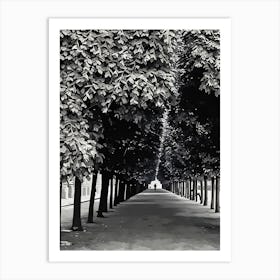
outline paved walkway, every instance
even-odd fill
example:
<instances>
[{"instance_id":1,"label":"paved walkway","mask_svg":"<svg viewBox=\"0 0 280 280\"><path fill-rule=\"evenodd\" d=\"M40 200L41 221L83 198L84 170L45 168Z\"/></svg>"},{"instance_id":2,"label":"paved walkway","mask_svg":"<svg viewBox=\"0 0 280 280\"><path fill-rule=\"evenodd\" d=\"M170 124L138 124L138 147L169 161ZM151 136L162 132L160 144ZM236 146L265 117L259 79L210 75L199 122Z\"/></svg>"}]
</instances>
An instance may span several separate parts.
<instances>
[{"instance_id":1,"label":"paved walkway","mask_svg":"<svg viewBox=\"0 0 280 280\"><path fill-rule=\"evenodd\" d=\"M220 230L219 221L219 214L215 213L208 207L203 206L196 202L188 200L165 190L145 190L145 191L120 204L116 207L105 214L107 218L95 218L96 223L92 224L86 224L86 216L82 219L86 232L62 232L62 240L71 242L71 246L61 246L62 250L219 250L219 234Z\"/></svg>"}]
</instances>

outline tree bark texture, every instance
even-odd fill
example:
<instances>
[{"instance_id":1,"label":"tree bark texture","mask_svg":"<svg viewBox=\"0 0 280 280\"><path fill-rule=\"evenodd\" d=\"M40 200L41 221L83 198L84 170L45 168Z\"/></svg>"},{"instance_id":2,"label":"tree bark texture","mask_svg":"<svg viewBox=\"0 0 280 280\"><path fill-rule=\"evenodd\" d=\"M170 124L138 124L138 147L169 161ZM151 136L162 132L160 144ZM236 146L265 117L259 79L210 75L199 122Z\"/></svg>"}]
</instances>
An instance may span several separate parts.
<instances>
[{"instance_id":1,"label":"tree bark texture","mask_svg":"<svg viewBox=\"0 0 280 280\"><path fill-rule=\"evenodd\" d=\"M203 191L203 180L200 180L200 192L201 196L200 199L200 203L203 204L203 200L204 196Z\"/></svg>"},{"instance_id":2,"label":"tree bark texture","mask_svg":"<svg viewBox=\"0 0 280 280\"><path fill-rule=\"evenodd\" d=\"M109 206L111 210L113 207L113 177L112 175L110 182L110 197Z\"/></svg>"},{"instance_id":3,"label":"tree bark texture","mask_svg":"<svg viewBox=\"0 0 280 280\"><path fill-rule=\"evenodd\" d=\"M211 201L210 208L213 209L214 209L215 193L215 179L213 176L211 179Z\"/></svg>"},{"instance_id":4,"label":"tree bark texture","mask_svg":"<svg viewBox=\"0 0 280 280\"><path fill-rule=\"evenodd\" d=\"M98 173L93 173L92 176L92 181L91 192L89 205L88 218L87 222L89 223L93 223L94 207L95 196L96 190L97 174Z\"/></svg>"},{"instance_id":5,"label":"tree bark texture","mask_svg":"<svg viewBox=\"0 0 280 280\"><path fill-rule=\"evenodd\" d=\"M216 213L220 212L220 203L219 199L220 187L220 179L217 175L216 180L216 192L215 207L215 211Z\"/></svg>"},{"instance_id":6,"label":"tree bark texture","mask_svg":"<svg viewBox=\"0 0 280 280\"><path fill-rule=\"evenodd\" d=\"M99 206L98 213L98 217L102 217L103 216L102 213L108 211L107 200L108 202L108 193L109 181L110 177L108 172L103 172L102 174L102 178L101 193Z\"/></svg>"},{"instance_id":7,"label":"tree bark texture","mask_svg":"<svg viewBox=\"0 0 280 280\"><path fill-rule=\"evenodd\" d=\"M80 179L76 176L75 179L75 184L74 203L73 217L72 224L72 230L75 231L83 231L83 228L81 222L81 184L82 184Z\"/></svg>"},{"instance_id":8,"label":"tree bark texture","mask_svg":"<svg viewBox=\"0 0 280 280\"><path fill-rule=\"evenodd\" d=\"M122 202L124 201L125 187L125 183L124 181L120 181L119 186L119 192L118 203Z\"/></svg>"},{"instance_id":9,"label":"tree bark texture","mask_svg":"<svg viewBox=\"0 0 280 280\"><path fill-rule=\"evenodd\" d=\"M115 181L114 196L114 205L115 207L118 203L118 190L119 180L117 176Z\"/></svg>"},{"instance_id":10,"label":"tree bark texture","mask_svg":"<svg viewBox=\"0 0 280 280\"><path fill-rule=\"evenodd\" d=\"M197 179L195 179L194 182L194 190L195 200L197 203Z\"/></svg>"},{"instance_id":11,"label":"tree bark texture","mask_svg":"<svg viewBox=\"0 0 280 280\"><path fill-rule=\"evenodd\" d=\"M203 205L206 206L208 205L208 197L207 182L207 178L208 177L204 176L204 201Z\"/></svg>"}]
</instances>

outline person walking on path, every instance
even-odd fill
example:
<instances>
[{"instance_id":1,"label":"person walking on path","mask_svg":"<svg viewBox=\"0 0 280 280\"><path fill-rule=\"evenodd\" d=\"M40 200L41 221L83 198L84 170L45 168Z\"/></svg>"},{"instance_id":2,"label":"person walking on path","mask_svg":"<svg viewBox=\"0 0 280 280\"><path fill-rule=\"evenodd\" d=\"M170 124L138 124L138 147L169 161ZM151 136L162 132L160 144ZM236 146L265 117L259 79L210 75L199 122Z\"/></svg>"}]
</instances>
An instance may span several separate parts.
<instances>
[{"instance_id":1,"label":"person walking on path","mask_svg":"<svg viewBox=\"0 0 280 280\"><path fill-rule=\"evenodd\" d=\"M156 190L156 182L154 185L154 190Z\"/></svg>"}]
</instances>

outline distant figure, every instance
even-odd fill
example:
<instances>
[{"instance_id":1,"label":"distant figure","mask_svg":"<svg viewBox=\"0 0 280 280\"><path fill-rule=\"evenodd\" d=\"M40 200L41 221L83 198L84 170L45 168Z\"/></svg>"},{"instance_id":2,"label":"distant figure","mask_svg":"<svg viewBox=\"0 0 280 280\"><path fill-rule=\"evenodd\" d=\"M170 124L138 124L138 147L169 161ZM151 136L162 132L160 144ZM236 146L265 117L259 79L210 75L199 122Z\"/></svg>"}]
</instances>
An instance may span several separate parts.
<instances>
[{"instance_id":1,"label":"distant figure","mask_svg":"<svg viewBox=\"0 0 280 280\"><path fill-rule=\"evenodd\" d=\"M153 189L155 190L162 189L162 185L158 179L156 177L155 180L151 181L152 182L148 185L148 189Z\"/></svg>"}]
</instances>

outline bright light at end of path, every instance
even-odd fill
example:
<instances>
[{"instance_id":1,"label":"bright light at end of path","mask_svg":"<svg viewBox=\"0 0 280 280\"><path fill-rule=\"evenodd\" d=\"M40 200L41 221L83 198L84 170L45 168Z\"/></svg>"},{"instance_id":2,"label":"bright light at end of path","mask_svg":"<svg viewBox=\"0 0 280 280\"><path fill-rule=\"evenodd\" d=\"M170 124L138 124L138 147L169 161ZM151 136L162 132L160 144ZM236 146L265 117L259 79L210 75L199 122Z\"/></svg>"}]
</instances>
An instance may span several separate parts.
<instances>
[{"instance_id":1,"label":"bright light at end of path","mask_svg":"<svg viewBox=\"0 0 280 280\"><path fill-rule=\"evenodd\" d=\"M148 189L162 189L162 185L160 181L156 178L155 180L151 181L152 182L148 185Z\"/></svg>"}]
</instances>

